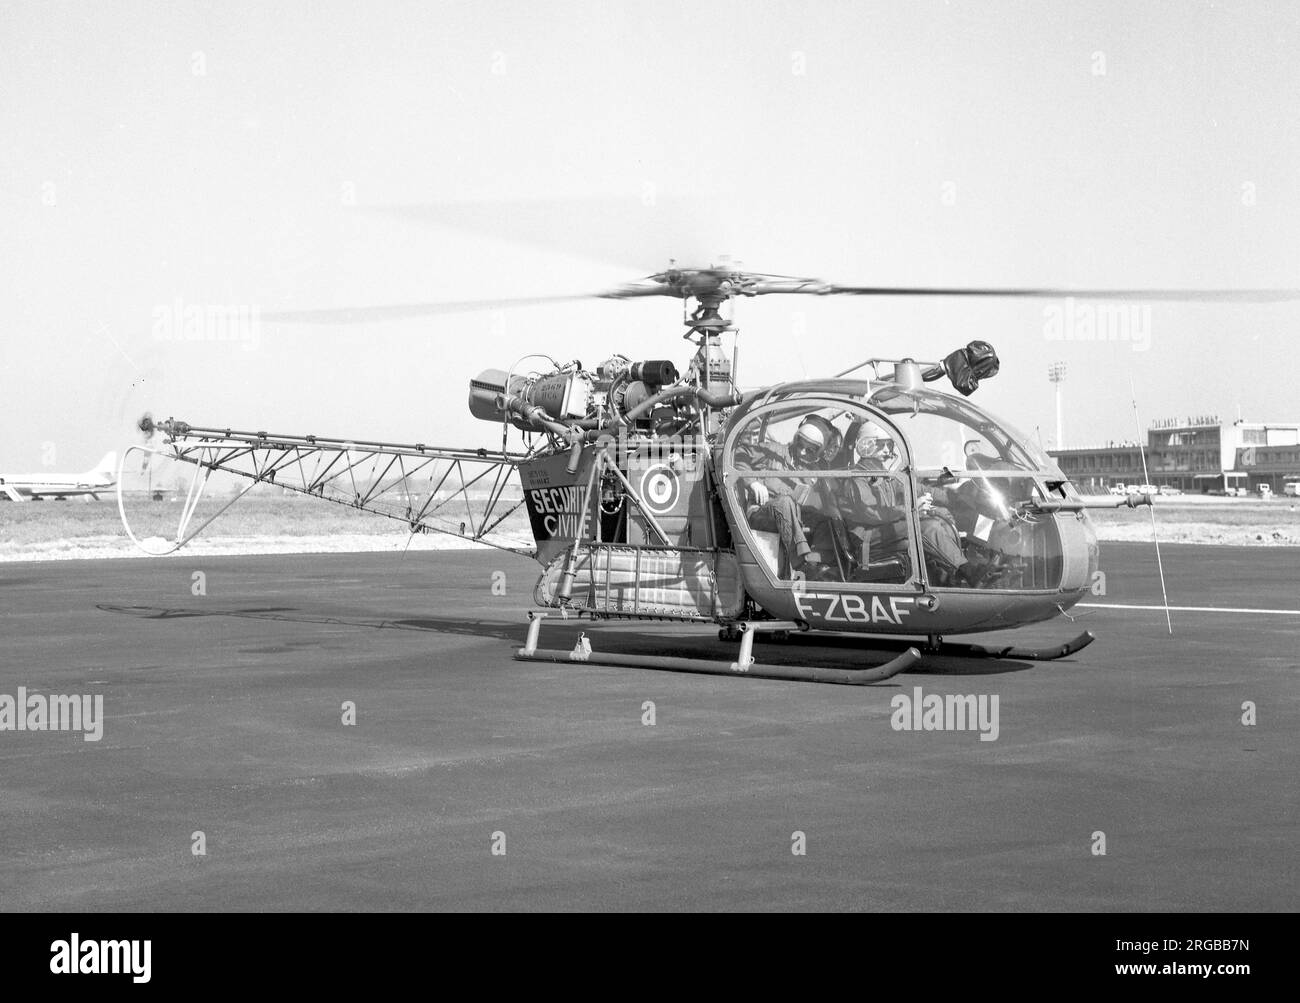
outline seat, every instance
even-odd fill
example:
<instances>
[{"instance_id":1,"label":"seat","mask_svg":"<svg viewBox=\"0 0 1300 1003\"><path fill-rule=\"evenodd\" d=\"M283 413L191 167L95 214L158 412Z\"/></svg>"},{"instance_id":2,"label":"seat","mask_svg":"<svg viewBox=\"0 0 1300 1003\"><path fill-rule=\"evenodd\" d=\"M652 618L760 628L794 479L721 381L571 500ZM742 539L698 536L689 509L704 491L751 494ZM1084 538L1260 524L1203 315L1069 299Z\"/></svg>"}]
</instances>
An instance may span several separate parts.
<instances>
[{"instance_id":1,"label":"seat","mask_svg":"<svg viewBox=\"0 0 1300 1003\"><path fill-rule=\"evenodd\" d=\"M907 563L902 557L894 556L869 564L859 566L852 574L851 580L855 582L868 583L901 583L907 580Z\"/></svg>"},{"instance_id":2,"label":"seat","mask_svg":"<svg viewBox=\"0 0 1300 1003\"><path fill-rule=\"evenodd\" d=\"M901 583L906 581L908 576L908 562L905 555L894 553L872 560L870 534L866 534L862 539L860 557L855 568L849 577L851 581L863 583Z\"/></svg>"}]
</instances>

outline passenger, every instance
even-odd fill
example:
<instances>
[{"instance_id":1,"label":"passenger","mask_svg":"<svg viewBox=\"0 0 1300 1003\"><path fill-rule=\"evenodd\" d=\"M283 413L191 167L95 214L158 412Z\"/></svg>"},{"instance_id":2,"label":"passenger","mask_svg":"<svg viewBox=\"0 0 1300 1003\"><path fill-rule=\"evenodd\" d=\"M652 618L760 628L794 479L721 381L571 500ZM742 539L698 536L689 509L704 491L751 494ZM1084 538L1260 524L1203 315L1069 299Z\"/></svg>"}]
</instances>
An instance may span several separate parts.
<instances>
[{"instance_id":1,"label":"passenger","mask_svg":"<svg viewBox=\"0 0 1300 1003\"><path fill-rule=\"evenodd\" d=\"M841 510L851 533L868 544L868 553L872 562L907 555L907 522L902 487L892 478L862 477L848 480L847 506ZM935 493L927 492L918 498L917 505L922 551L932 583L939 586L982 587L991 583L982 569L977 569L969 562L962 548L956 523L950 511L935 502ZM855 449L859 458L854 468L863 471L894 472L901 462L893 437L883 436L872 426L864 426L857 435ZM942 499L945 489L935 488Z\"/></svg>"},{"instance_id":2,"label":"passenger","mask_svg":"<svg viewBox=\"0 0 1300 1003\"><path fill-rule=\"evenodd\" d=\"M981 583L974 574L976 569L969 562L962 548L959 533L953 515L947 508L936 505L933 494L928 492L921 495L917 504L922 545L929 573L935 584L942 586L980 587Z\"/></svg>"},{"instance_id":3,"label":"passenger","mask_svg":"<svg viewBox=\"0 0 1300 1003\"><path fill-rule=\"evenodd\" d=\"M908 527L902 491L895 479L884 477L856 477L843 480L839 510L849 536L867 545L867 552L872 562L898 557L906 558L908 550ZM893 438L881 436L874 427L859 425L849 431L854 443L849 447L856 458L849 469L865 472L894 472L900 463Z\"/></svg>"},{"instance_id":4,"label":"passenger","mask_svg":"<svg viewBox=\"0 0 1300 1003\"><path fill-rule=\"evenodd\" d=\"M804 527L818 531L827 518L817 505L815 477L752 479L746 487L752 500L746 511L750 526L757 530L777 533L791 570L813 580L825 580L836 577L819 552L813 550ZM838 434L829 421L813 413L802 420L788 448L773 442L740 442L736 448L736 466L757 470L814 471L826 470L829 451L838 447Z\"/></svg>"}]
</instances>

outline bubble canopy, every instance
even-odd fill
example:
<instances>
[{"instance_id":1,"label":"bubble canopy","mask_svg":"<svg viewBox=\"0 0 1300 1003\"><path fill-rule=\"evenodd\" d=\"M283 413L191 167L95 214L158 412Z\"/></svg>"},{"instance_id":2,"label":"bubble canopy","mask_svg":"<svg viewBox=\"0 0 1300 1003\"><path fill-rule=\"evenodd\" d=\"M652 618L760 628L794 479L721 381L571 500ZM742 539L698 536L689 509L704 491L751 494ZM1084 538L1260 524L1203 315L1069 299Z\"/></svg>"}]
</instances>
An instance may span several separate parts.
<instances>
[{"instance_id":1,"label":"bubble canopy","mask_svg":"<svg viewBox=\"0 0 1300 1003\"><path fill-rule=\"evenodd\" d=\"M1059 468L1043 450L1011 425L965 400L927 389L906 390L890 385L866 397L866 403L890 416L911 446L913 463L919 474L944 469L1015 470L1059 477Z\"/></svg>"},{"instance_id":2,"label":"bubble canopy","mask_svg":"<svg viewBox=\"0 0 1300 1003\"><path fill-rule=\"evenodd\" d=\"M965 591L1051 591L1062 586L1065 555L1059 519L1026 517L1023 503L1067 490L1051 458L1010 426L963 399L930 390L829 382L796 384L738 409L729 422L722 452L725 493L734 528L749 554L743 561L749 587L761 589L804 578L855 588L913 590L920 585ZM1086 546L1087 526L1076 530L1071 519L1071 538Z\"/></svg>"}]
</instances>

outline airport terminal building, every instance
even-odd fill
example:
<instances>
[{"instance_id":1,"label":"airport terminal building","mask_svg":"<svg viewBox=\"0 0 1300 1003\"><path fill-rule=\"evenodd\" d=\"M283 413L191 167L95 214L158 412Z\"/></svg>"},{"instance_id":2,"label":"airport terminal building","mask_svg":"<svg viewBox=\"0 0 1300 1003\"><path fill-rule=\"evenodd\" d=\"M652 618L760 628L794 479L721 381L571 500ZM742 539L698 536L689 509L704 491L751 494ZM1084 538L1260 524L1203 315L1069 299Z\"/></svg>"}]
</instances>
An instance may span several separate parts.
<instances>
[{"instance_id":1,"label":"airport terminal building","mask_svg":"<svg viewBox=\"0 0 1300 1003\"><path fill-rule=\"evenodd\" d=\"M1147 432L1146 459L1149 483L1159 486L1169 485L1186 493L1209 493L1237 487L1256 493L1266 483L1276 494L1282 494L1287 483L1300 482L1300 423L1225 422L1214 416L1155 422ZM1141 451L1137 443L1112 443L1098 447L1049 450L1063 471L1081 491L1100 493L1117 484L1141 484L1144 479Z\"/></svg>"}]
</instances>

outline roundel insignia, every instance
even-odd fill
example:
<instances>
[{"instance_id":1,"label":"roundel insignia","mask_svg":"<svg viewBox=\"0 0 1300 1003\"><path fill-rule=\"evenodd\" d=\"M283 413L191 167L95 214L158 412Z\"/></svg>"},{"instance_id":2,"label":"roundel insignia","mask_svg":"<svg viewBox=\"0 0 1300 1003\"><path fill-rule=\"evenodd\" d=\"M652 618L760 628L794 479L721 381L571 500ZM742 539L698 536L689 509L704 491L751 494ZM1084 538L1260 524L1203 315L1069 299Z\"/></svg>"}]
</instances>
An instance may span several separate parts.
<instances>
[{"instance_id":1,"label":"roundel insignia","mask_svg":"<svg viewBox=\"0 0 1300 1003\"><path fill-rule=\"evenodd\" d=\"M680 494L680 483L677 472L664 464L655 464L644 471L640 480L639 491L642 504L654 514L668 513L676 507Z\"/></svg>"}]
</instances>

